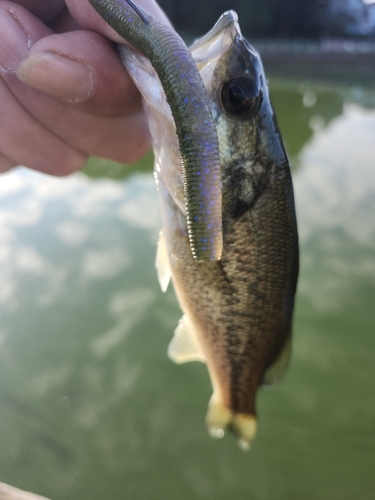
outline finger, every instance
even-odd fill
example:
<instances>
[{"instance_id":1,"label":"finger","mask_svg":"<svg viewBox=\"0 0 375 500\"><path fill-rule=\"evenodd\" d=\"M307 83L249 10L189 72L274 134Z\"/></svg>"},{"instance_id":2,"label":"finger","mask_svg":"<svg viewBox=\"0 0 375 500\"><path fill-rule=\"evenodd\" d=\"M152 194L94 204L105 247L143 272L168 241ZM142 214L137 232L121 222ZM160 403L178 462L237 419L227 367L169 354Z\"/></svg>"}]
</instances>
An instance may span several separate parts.
<instances>
[{"instance_id":1,"label":"finger","mask_svg":"<svg viewBox=\"0 0 375 500\"><path fill-rule=\"evenodd\" d=\"M47 24L55 33L63 33L73 31L77 31L82 29L78 23L74 20L67 7L59 16Z\"/></svg>"},{"instance_id":2,"label":"finger","mask_svg":"<svg viewBox=\"0 0 375 500\"><path fill-rule=\"evenodd\" d=\"M123 66L111 43L102 36L96 33L84 31L48 36L36 42L29 51L27 58L23 60L17 70L17 74L20 80L32 87L60 100L65 103L73 104L80 109L97 115L110 116L130 115L141 112L142 107L140 94Z\"/></svg>"},{"instance_id":3,"label":"finger","mask_svg":"<svg viewBox=\"0 0 375 500\"><path fill-rule=\"evenodd\" d=\"M9 90L3 80L0 79L0 101L2 105L2 119L0 123L0 152L14 164L21 164L30 168L55 175L65 175L84 167L87 157L64 142L42 126L22 107Z\"/></svg>"},{"instance_id":4,"label":"finger","mask_svg":"<svg viewBox=\"0 0 375 500\"><path fill-rule=\"evenodd\" d=\"M88 0L66 0L67 7L73 17L83 28L99 32L114 42L123 44L126 43L123 38L118 35L100 16L89 3ZM166 24L171 25L171 24L167 17L155 0L136 0L135 3Z\"/></svg>"},{"instance_id":5,"label":"finger","mask_svg":"<svg viewBox=\"0 0 375 500\"><path fill-rule=\"evenodd\" d=\"M13 3L20 5L24 7L34 15L40 19L45 23L50 22L56 18L66 9L65 0L17 0ZM10 4L14 2L3 2Z\"/></svg>"},{"instance_id":6,"label":"finger","mask_svg":"<svg viewBox=\"0 0 375 500\"><path fill-rule=\"evenodd\" d=\"M21 6L11 12L0 9L0 38L4 32L4 43L0 43L0 67L3 67L2 76L17 99L40 124L44 125L45 129L50 130L61 139L75 149L87 155L95 155L121 162L131 162L140 159L149 148L150 142L146 120L143 113L137 113L129 118L125 116L121 116L113 118L103 117L95 117L73 107L71 102L68 106L37 91L19 81L15 75L14 71L19 61L27 52L27 48L46 33L50 35L50 30L28 13ZM98 101L101 99L99 90Z\"/></svg>"},{"instance_id":7,"label":"finger","mask_svg":"<svg viewBox=\"0 0 375 500\"><path fill-rule=\"evenodd\" d=\"M85 154L98 156L120 162L133 162L138 160L149 150L150 142L147 120L143 112L129 116L112 117L94 116L71 106L67 106L54 99L23 84L18 79L14 74L6 74L4 78L16 98L33 117L48 130L50 130L65 142Z\"/></svg>"},{"instance_id":8,"label":"finger","mask_svg":"<svg viewBox=\"0 0 375 500\"><path fill-rule=\"evenodd\" d=\"M46 36L54 33L38 19L22 7L14 3L0 0L0 70L3 72L15 72L19 64L27 55L28 51L32 46L34 42Z\"/></svg>"},{"instance_id":9,"label":"finger","mask_svg":"<svg viewBox=\"0 0 375 500\"><path fill-rule=\"evenodd\" d=\"M22 7L0 0L0 68L8 72L15 71L23 59L26 59L18 72L24 82L44 92L71 103L83 101L81 108L97 114L107 115L139 112L141 108L141 99L136 88L121 63L117 55L108 41L96 34L85 32L74 32L51 36L53 32ZM37 56L40 51L47 54Z\"/></svg>"},{"instance_id":10,"label":"finger","mask_svg":"<svg viewBox=\"0 0 375 500\"><path fill-rule=\"evenodd\" d=\"M59 174L65 174L82 167L85 161L85 155L65 144L60 139L36 122L22 107L12 95L0 77L0 95L1 109L0 132L0 150L3 157L2 162L7 167L14 164L23 164L37 170ZM2 77L13 74L20 60L24 57L32 43L33 39L50 33L49 29L23 8L13 3L0 1L0 73ZM24 28L28 23L28 31Z\"/></svg>"},{"instance_id":11,"label":"finger","mask_svg":"<svg viewBox=\"0 0 375 500\"><path fill-rule=\"evenodd\" d=\"M17 163L8 158L0 153L0 173L3 173L9 170L10 170L16 166L17 166Z\"/></svg>"}]
</instances>

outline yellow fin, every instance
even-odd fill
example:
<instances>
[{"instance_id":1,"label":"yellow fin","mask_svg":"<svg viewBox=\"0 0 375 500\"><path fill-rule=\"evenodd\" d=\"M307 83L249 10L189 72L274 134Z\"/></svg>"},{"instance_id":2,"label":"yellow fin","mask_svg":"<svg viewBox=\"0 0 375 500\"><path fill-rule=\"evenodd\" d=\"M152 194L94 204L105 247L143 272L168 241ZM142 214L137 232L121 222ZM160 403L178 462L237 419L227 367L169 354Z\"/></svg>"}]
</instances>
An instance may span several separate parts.
<instances>
[{"instance_id":1,"label":"yellow fin","mask_svg":"<svg viewBox=\"0 0 375 500\"><path fill-rule=\"evenodd\" d=\"M244 450L249 450L252 442L256 434L257 426L257 420L255 415L242 414L233 412L222 404L213 396L209 404L209 408L206 417L206 422L210 436L216 438L223 438L227 427L237 436L240 447Z\"/></svg>"},{"instance_id":2,"label":"yellow fin","mask_svg":"<svg viewBox=\"0 0 375 500\"><path fill-rule=\"evenodd\" d=\"M257 428L257 420L255 415L238 414L234 414L230 423L230 428L238 438L238 442L240 447L245 451L249 450L252 442L256 434Z\"/></svg>"},{"instance_id":3,"label":"yellow fin","mask_svg":"<svg viewBox=\"0 0 375 500\"><path fill-rule=\"evenodd\" d=\"M289 334L282 347L279 354L276 359L273 363L267 370L264 375L263 384L267 385L271 385L280 381L282 378L287 367L291 352L291 335Z\"/></svg>"},{"instance_id":4,"label":"yellow fin","mask_svg":"<svg viewBox=\"0 0 375 500\"><path fill-rule=\"evenodd\" d=\"M206 417L206 423L210 436L214 438L220 438L224 437L224 432L226 428L229 424L231 420L232 416L232 412L218 401L215 397L215 395L213 395L210 401L208 411Z\"/></svg>"},{"instance_id":5,"label":"yellow fin","mask_svg":"<svg viewBox=\"0 0 375 500\"><path fill-rule=\"evenodd\" d=\"M160 231L159 239L157 249L155 265L157 272L158 280L162 291L166 293L171 276L171 272L169 262L168 255L165 238L162 231Z\"/></svg>"},{"instance_id":6,"label":"yellow fin","mask_svg":"<svg viewBox=\"0 0 375 500\"><path fill-rule=\"evenodd\" d=\"M178 364L193 361L198 361L205 362L205 356L197 340L193 325L191 323L187 315L184 315L180 320L178 325L174 333L174 336L171 341L168 348L168 355L172 361Z\"/></svg>"}]
</instances>

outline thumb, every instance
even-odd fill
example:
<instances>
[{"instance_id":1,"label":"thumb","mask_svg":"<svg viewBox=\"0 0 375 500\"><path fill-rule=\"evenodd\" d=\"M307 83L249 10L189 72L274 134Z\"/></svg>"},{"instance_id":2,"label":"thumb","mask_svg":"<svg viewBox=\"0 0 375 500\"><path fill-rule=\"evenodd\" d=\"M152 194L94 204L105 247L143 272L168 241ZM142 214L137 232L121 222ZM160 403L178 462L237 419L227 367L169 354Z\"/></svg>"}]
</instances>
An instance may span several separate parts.
<instances>
[{"instance_id":1,"label":"thumb","mask_svg":"<svg viewBox=\"0 0 375 500\"><path fill-rule=\"evenodd\" d=\"M124 68L111 43L102 36L94 32L82 31L75 31L45 37L37 41L28 52L27 58L22 61L17 69L17 76L22 82L59 100L79 108L86 112L102 116L110 116L131 115L141 110L141 100L137 90Z\"/></svg>"}]
</instances>

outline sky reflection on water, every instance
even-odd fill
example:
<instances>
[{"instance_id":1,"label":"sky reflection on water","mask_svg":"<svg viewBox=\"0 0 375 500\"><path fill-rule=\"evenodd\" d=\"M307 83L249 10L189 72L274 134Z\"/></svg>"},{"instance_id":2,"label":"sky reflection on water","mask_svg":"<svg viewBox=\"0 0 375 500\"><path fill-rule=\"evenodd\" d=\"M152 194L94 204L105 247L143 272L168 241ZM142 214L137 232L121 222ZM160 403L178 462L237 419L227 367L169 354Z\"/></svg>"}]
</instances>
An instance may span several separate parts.
<instances>
[{"instance_id":1,"label":"sky reflection on water","mask_svg":"<svg viewBox=\"0 0 375 500\"><path fill-rule=\"evenodd\" d=\"M166 358L166 348L181 314L171 289L163 296L157 283L154 261L160 217L152 173L134 171L127 178L91 178L79 173L67 179L56 179L22 169L1 176L0 195L0 453L0 480L57 499L157 498L206 499L335 499L372 498L375 440L374 369L375 229L375 106L369 92L358 87L339 88L275 81L271 87L282 131L292 157L302 256L296 315L293 361L282 385L261 392L258 402L260 433L249 455L240 451L230 435L217 442L207 437L203 421L211 388L204 365L175 366ZM94 175L104 175L97 167Z\"/></svg>"}]
</instances>

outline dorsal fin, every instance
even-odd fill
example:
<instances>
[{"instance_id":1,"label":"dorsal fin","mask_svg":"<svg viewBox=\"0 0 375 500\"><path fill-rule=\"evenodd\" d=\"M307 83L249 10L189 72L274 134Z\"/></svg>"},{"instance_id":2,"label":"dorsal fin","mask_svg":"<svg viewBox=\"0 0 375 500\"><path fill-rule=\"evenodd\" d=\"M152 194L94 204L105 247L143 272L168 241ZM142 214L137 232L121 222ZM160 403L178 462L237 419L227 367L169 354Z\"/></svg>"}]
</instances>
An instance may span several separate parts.
<instances>
[{"instance_id":1,"label":"dorsal fin","mask_svg":"<svg viewBox=\"0 0 375 500\"><path fill-rule=\"evenodd\" d=\"M198 361L205 362L205 357L196 337L193 325L191 323L187 315L184 315L180 320L168 348L168 355L172 361L178 364L193 361Z\"/></svg>"},{"instance_id":2,"label":"dorsal fin","mask_svg":"<svg viewBox=\"0 0 375 500\"><path fill-rule=\"evenodd\" d=\"M291 352L291 334L288 335L276 359L273 363L267 370L264 375L263 384L267 385L271 385L280 381L282 378L287 367Z\"/></svg>"},{"instance_id":3,"label":"dorsal fin","mask_svg":"<svg viewBox=\"0 0 375 500\"><path fill-rule=\"evenodd\" d=\"M158 280L162 291L166 293L171 276L171 272L169 262L168 255L165 238L161 230L160 233L157 248L156 258L155 265L157 272Z\"/></svg>"}]
</instances>

